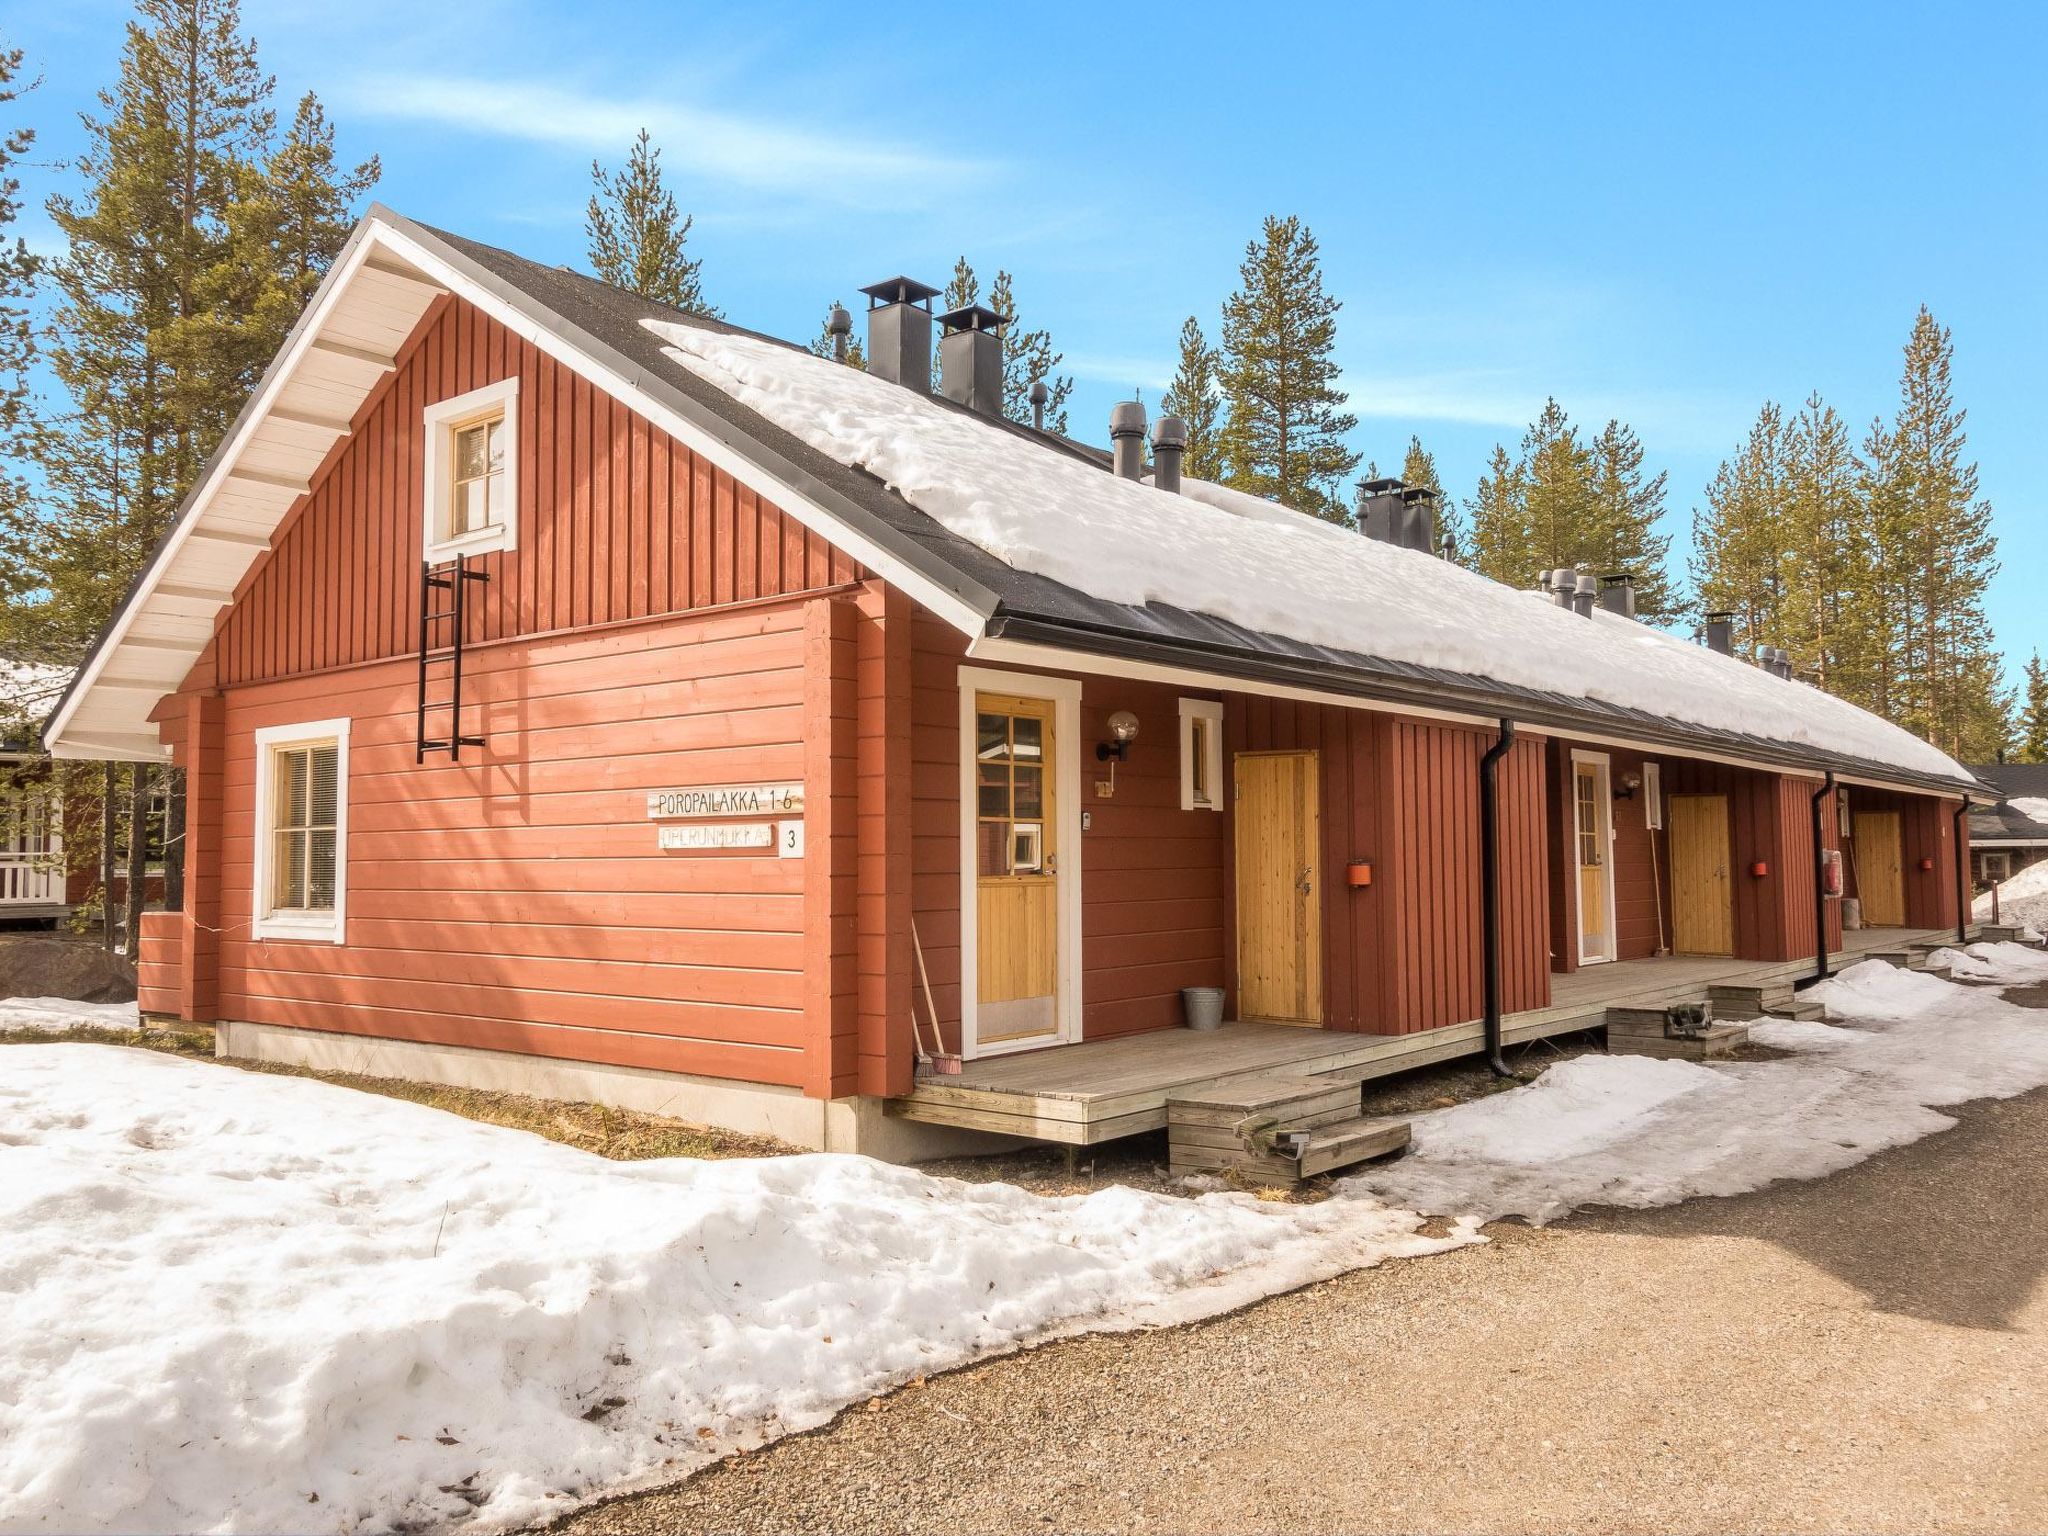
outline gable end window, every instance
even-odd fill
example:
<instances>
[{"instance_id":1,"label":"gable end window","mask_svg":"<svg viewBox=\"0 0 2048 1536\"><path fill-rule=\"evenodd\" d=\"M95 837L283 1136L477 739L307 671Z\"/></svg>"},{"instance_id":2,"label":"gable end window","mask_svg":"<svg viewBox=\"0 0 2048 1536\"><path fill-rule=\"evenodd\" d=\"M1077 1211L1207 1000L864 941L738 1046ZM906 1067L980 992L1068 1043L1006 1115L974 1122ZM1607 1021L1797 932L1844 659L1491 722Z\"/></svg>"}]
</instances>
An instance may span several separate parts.
<instances>
[{"instance_id":1,"label":"gable end window","mask_svg":"<svg viewBox=\"0 0 2048 1536\"><path fill-rule=\"evenodd\" d=\"M515 376L425 408L424 556L429 561L516 547L518 495L517 474L518 381Z\"/></svg>"},{"instance_id":2,"label":"gable end window","mask_svg":"<svg viewBox=\"0 0 2048 1536\"><path fill-rule=\"evenodd\" d=\"M341 943L345 932L348 720L331 720L257 731L253 937Z\"/></svg>"},{"instance_id":3,"label":"gable end window","mask_svg":"<svg viewBox=\"0 0 2048 1536\"><path fill-rule=\"evenodd\" d=\"M1181 809L1188 810L1204 809L1219 811L1223 808L1222 781L1222 704L1218 701L1184 698L1179 701L1181 793Z\"/></svg>"}]
</instances>

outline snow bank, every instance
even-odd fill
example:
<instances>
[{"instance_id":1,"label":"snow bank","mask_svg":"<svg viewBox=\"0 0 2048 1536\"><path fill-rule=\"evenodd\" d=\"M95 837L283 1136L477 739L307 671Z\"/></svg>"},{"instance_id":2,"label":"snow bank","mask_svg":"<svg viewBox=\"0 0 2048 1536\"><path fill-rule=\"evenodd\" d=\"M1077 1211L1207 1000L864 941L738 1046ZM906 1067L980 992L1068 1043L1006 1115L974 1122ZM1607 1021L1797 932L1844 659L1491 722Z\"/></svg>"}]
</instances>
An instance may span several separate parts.
<instances>
[{"instance_id":1,"label":"snow bank","mask_svg":"<svg viewBox=\"0 0 2048 1536\"><path fill-rule=\"evenodd\" d=\"M0 998L0 1033L15 1031L58 1033L78 1028L125 1032L140 1028L139 1008L135 1002L98 1004L59 998Z\"/></svg>"},{"instance_id":2,"label":"snow bank","mask_svg":"<svg viewBox=\"0 0 2048 1536\"><path fill-rule=\"evenodd\" d=\"M2048 980L2048 952L2011 942L1978 942L1961 949L1947 948L1935 951L1928 957L1930 966L1945 969L1952 979L2006 984L2029 984Z\"/></svg>"},{"instance_id":3,"label":"snow bank","mask_svg":"<svg viewBox=\"0 0 2048 1536\"><path fill-rule=\"evenodd\" d=\"M2016 872L1998 886L1997 917L2003 923L2022 924L2034 928L2048 928L2048 859L2042 859ZM1974 918L1981 922L1993 921L1993 894L1988 890L1975 897L1972 909Z\"/></svg>"},{"instance_id":4,"label":"snow bank","mask_svg":"<svg viewBox=\"0 0 2048 1536\"><path fill-rule=\"evenodd\" d=\"M0 1530L354 1531L451 1522L521 1523L638 1479L679 1476L723 1452L821 1422L844 1404L906 1379L1060 1332L1182 1320L1391 1256L1421 1255L1475 1240L1469 1230L1429 1240L1414 1215L1355 1200L1274 1206L1234 1194L1183 1200L1112 1188L1083 1198L1043 1199L1006 1185L965 1185L849 1156L616 1164L531 1136L336 1087L95 1045L9 1046L0 1080L0 1463Z\"/></svg>"},{"instance_id":5,"label":"snow bank","mask_svg":"<svg viewBox=\"0 0 2048 1536\"><path fill-rule=\"evenodd\" d=\"M1809 686L1791 683L1634 621L1599 612L1590 621L1431 556L1390 546L1222 487L1191 480L1179 496L1126 480L882 379L758 338L723 334L683 323L644 321L674 362L838 462L869 471L950 530L1010 564L1111 602L1171 604L1293 639L1619 705L1765 739L1790 741L1969 783L1968 774L1945 754L1901 729Z\"/></svg>"},{"instance_id":6,"label":"snow bank","mask_svg":"<svg viewBox=\"0 0 2048 1536\"><path fill-rule=\"evenodd\" d=\"M1982 1097L2007 1097L2048 1084L2048 1014L2006 1002L1994 992L1867 961L1813 991L1836 1024L1765 1020L1751 1027L1752 1040L1794 1054L1787 1060L1706 1064L1589 1055L1554 1066L1530 1086L1420 1117L1408 1157L1343 1182L1342 1188L1427 1211L1487 1219L1516 1214L1541 1224L1588 1204L1649 1208L1703 1195L1735 1195L1781 1180L1817 1178L1954 1124L1939 1108Z\"/></svg>"}]
</instances>

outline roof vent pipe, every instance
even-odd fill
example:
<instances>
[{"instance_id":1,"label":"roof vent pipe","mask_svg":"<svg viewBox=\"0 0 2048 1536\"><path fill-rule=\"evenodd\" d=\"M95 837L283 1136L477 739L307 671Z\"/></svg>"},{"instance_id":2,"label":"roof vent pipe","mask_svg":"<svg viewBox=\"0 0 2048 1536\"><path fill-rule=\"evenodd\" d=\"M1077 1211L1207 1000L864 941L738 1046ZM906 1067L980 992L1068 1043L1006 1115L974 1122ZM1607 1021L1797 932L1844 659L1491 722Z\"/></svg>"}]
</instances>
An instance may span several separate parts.
<instances>
[{"instance_id":1,"label":"roof vent pipe","mask_svg":"<svg viewBox=\"0 0 2048 1536\"><path fill-rule=\"evenodd\" d=\"M1599 584L1597 576L1593 572L1581 570L1576 573L1571 600L1573 609L1579 616L1590 617L1597 602Z\"/></svg>"},{"instance_id":2,"label":"roof vent pipe","mask_svg":"<svg viewBox=\"0 0 2048 1536\"><path fill-rule=\"evenodd\" d=\"M1112 406L1110 421L1114 472L1121 477L1137 481L1142 477L1147 418L1143 403L1136 401L1124 401Z\"/></svg>"},{"instance_id":3,"label":"roof vent pipe","mask_svg":"<svg viewBox=\"0 0 2048 1536\"><path fill-rule=\"evenodd\" d=\"M1732 656L1733 652L1732 628L1733 614L1728 612L1710 612L1705 615L1704 636L1707 648L1717 654Z\"/></svg>"},{"instance_id":4,"label":"roof vent pipe","mask_svg":"<svg viewBox=\"0 0 2048 1536\"><path fill-rule=\"evenodd\" d=\"M1566 609L1571 609L1576 583L1576 573L1567 568L1555 568L1545 573L1545 585L1555 606Z\"/></svg>"},{"instance_id":5,"label":"roof vent pipe","mask_svg":"<svg viewBox=\"0 0 2048 1536\"><path fill-rule=\"evenodd\" d=\"M869 297L867 362L870 373L922 393L930 393L933 317L928 303L942 291L902 275L860 290Z\"/></svg>"},{"instance_id":6,"label":"roof vent pipe","mask_svg":"<svg viewBox=\"0 0 2048 1536\"><path fill-rule=\"evenodd\" d=\"M1607 611L1631 619L1636 618L1636 600L1635 579L1631 573L1614 573L1601 578L1599 594L1599 606Z\"/></svg>"},{"instance_id":7,"label":"roof vent pipe","mask_svg":"<svg viewBox=\"0 0 2048 1536\"><path fill-rule=\"evenodd\" d=\"M1185 421L1176 415L1166 414L1159 417L1152 427L1153 465L1153 483L1160 489L1175 493L1182 491L1182 464L1188 433Z\"/></svg>"},{"instance_id":8,"label":"roof vent pipe","mask_svg":"<svg viewBox=\"0 0 2048 1536\"><path fill-rule=\"evenodd\" d=\"M1359 482L1356 494L1356 519L1359 530L1367 539L1400 545L1406 529L1406 516L1402 493L1405 487L1399 479L1379 478Z\"/></svg>"},{"instance_id":9,"label":"roof vent pipe","mask_svg":"<svg viewBox=\"0 0 2048 1536\"><path fill-rule=\"evenodd\" d=\"M1030 383L1029 394L1033 429L1044 431L1044 414L1049 402L1050 392L1043 379L1035 379Z\"/></svg>"},{"instance_id":10,"label":"roof vent pipe","mask_svg":"<svg viewBox=\"0 0 2048 1536\"><path fill-rule=\"evenodd\" d=\"M1003 347L1001 332L1008 318L983 305L967 305L939 316L940 338L941 391L944 397L984 415L1003 416Z\"/></svg>"},{"instance_id":11,"label":"roof vent pipe","mask_svg":"<svg viewBox=\"0 0 2048 1536\"><path fill-rule=\"evenodd\" d=\"M841 365L847 363L852 322L850 313L841 305L835 302L829 312L827 327L831 340L833 360Z\"/></svg>"}]
</instances>

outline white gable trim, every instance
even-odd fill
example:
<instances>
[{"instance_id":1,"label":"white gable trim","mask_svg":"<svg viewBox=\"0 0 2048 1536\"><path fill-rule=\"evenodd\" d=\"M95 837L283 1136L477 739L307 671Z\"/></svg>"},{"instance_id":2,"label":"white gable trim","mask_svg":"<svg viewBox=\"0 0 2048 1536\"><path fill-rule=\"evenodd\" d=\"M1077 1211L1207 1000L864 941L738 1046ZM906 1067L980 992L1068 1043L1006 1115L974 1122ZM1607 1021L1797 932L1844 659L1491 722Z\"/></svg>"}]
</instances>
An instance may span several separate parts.
<instances>
[{"instance_id":1,"label":"white gable trim","mask_svg":"<svg viewBox=\"0 0 2048 1536\"><path fill-rule=\"evenodd\" d=\"M308 474L319 465L397 357L325 333L358 283L383 289L390 304L416 303L413 326L443 292L465 301L618 400L972 638L985 628L982 613L726 442L649 395L635 379L622 375L375 212L359 225L220 450L215 454L170 534L49 724L45 738L53 756L72 758L158 758L169 755L145 717L160 699L174 693L212 637L217 616L305 493L284 475L238 466L266 422L287 422L310 430ZM279 399L300 380L308 359L317 355L323 367L349 382L334 392L353 395L354 404L311 419L303 409L279 411ZM118 707L105 677L117 653L133 661L140 650L128 642L145 613L179 634L174 642L152 637L148 686L123 685ZM175 586L184 612L155 612L153 602L196 539L216 550L198 583L181 569ZM193 613L193 599L213 612Z\"/></svg>"}]
</instances>

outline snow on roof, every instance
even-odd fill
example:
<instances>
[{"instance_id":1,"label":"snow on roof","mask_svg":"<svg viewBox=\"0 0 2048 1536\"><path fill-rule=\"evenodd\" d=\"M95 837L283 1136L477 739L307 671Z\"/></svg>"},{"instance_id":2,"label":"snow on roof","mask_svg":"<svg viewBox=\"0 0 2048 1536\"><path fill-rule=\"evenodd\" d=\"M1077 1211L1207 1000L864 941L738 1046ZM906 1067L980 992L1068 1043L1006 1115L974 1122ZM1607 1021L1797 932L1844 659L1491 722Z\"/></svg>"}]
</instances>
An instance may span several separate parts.
<instances>
[{"instance_id":1,"label":"snow on roof","mask_svg":"<svg viewBox=\"0 0 2048 1536\"><path fill-rule=\"evenodd\" d=\"M1803 683L1790 682L1642 623L1600 611L1589 620L1432 556L1390 545L1227 488L1191 479L1180 496L1130 481L888 381L763 339L644 319L672 361L832 459L872 474L952 532L1008 564L1112 603L1176 606L1291 640L1639 710L1697 727L1780 741L1968 784L1968 772L1938 749L1880 718Z\"/></svg>"}]
</instances>

